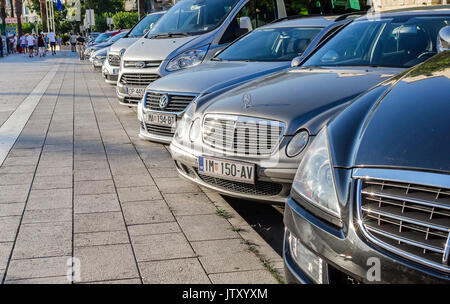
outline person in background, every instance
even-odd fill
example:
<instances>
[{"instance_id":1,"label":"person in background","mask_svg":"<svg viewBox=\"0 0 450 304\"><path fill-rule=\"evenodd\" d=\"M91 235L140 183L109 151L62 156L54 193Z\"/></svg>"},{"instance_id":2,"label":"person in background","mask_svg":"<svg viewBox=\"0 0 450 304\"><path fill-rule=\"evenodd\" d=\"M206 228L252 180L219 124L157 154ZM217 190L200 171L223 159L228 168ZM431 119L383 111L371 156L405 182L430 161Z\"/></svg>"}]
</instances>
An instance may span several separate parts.
<instances>
[{"instance_id":1,"label":"person in background","mask_svg":"<svg viewBox=\"0 0 450 304\"><path fill-rule=\"evenodd\" d=\"M26 44L26 36L24 35L22 35L19 40L20 41L21 51L25 52L23 53L25 54L27 53Z\"/></svg>"},{"instance_id":2,"label":"person in background","mask_svg":"<svg viewBox=\"0 0 450 304\"><path fill-rule=\"evenodd\" d=\"M37 57L39 54L39 48L37 47L38 41L38 35L34 34L36 35L33 35L35 43L35 56Z\"/></svg>"},{"instance_id":3,"label":"person in background","mask_svg":"<svg viewBox=\"0 0 450 304\"><path fill-rule=\"evenodd\" d=\"M51 50L53 56L56 55L56 34L52 31L49 33L48 33L47 37L49 41Z\"/></svg>"},{"instance_id":4,"label":"person in background","mask_svg":"<svg viewBox=\"0 0 450 304\"><path fill-rule=\"evenodd\" d=\"M29 35L26 37L27 47L29 51L29 57L31 58L33 57L33 53L35 44L35 40L33 36L31 35Z\"/></svg>"},{"instance_id":5,"label":"person in background","mask_svg":"<svg viewBox=\"0 0 450 304\"><path fill-rule=\"evenodd\" d=\"M3 57L3 38L1 32L0 33L0 57Z\"/></svg>"},{"instance_id":6,"label":"person in background","mask_svg":"<svg viewBox=\"0 0 450 304\"><path fill-rule=\"evenodd\" d=\"M76 44L77 51L80 59L80 60L84 60L84 51L85 41L86 41L84 37L83 37L80 33L76 39L77 46Z\"/></svg>"},{"instance_id":7,"label":"person in background","mask_svg":"<svg viewBox=\"0 0 450 304\"><path fill-rule=\"evenodd\" d=\"M75 33L70 33L70 41L72 52L75 52L76 51L77 39L77 35L73 34Z\"/></svg>"},{"instance_id":8,"label":"person in background","mask_svg":"<svg viewBox=\"0 0 450 304\"><path fill-rule=\"evenodd\" d=\"M38 36L38 43L37 43L39 51L39 57L45 57L46 53L45 52L46 43L45 45L45 38L43 34L41 33L42 34Z\"/></svg>"},{"instance_id":9,"label":"person in background","mask_svg":"<svg viewBox=\"0 0 450 304\"><path fill-rule=\"evenodd\" d=\"M59 35L57 38L57 43L59 47L60 52L62 49L62 37Z\"/></svg>"}]
</instances>

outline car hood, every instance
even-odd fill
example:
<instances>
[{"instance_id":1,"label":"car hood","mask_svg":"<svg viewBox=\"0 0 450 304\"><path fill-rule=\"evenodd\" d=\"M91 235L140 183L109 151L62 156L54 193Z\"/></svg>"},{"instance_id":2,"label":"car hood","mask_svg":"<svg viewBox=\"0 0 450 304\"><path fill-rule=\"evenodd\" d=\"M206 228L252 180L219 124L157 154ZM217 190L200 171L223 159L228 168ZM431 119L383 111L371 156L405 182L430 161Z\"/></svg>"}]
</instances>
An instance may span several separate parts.
<instances>
[{"instance_id":1,"label":"car hood","mask_svg":"<svg viewBox=\"0 0 450 304\"><path fill-rule=\"evenodd\" d=\"M142 38L129 47L124 55L124 60L150 60L148 61L157 60L165 60L170 53L187 43L193 39L193 37L182 37L184 38L162 39L154 39Z\"/></svg>"},{"instance_id":2,"label":"car hood","mask_svg":"<svg viewBox=\"0 0 450 304\"><path fill-rule=\"evenodd\" d=\"M367 167L396 167L401 168L450 172L450 100L449 96L450 88L450 51L445 54L439 55L412 70L404 77L399 80L386 96L373 107L367 115L360 133L357 147L352 166Z\"/></svg>"},{"instance_id":3,"label":"car hood","mask_svg":"<svg viewBox=\"0 0 450 304\"><path fill-rule=\"evenodd\" d=\"M171 92L196 93L208 93L216 91L223 88L274 72L290 67L290 62L246 62L216 61L209 61L194 68L172 74L162 78L152 83L149 87L149 89Z\"/></svg>"},{"instance_id":4,"label":"car hood","mask_svg":"<svg viewBox=\"0 0 450 304\"><path fill-rule=\"evenodd\" d=\"M141 38L123 38L121 39L120 39L112 45L110 49L110 53L117 54L119 54L122 49L126 49L140 39Z\"/></svg>"},{"instance_id":5,"label":"car hood","mask_svg":"<svg viewBox=\"0 0 450 304\"><path fill-rule=\"evenodd\" d=\"M295 68L280 72L261 79L255 80L214 98L209 102L203 104L198 110L204 113L210 113L240 115L280 121L287 124L286 135L292 135L301 127L307 128L312 135L316 134L322 124L326 122L325 117L332 116L337 109L368 89L403 70L400 69L361 68ZM250 97L250 106L246 107L243 101L245 95Z\"/></svg>"}]
</instances>

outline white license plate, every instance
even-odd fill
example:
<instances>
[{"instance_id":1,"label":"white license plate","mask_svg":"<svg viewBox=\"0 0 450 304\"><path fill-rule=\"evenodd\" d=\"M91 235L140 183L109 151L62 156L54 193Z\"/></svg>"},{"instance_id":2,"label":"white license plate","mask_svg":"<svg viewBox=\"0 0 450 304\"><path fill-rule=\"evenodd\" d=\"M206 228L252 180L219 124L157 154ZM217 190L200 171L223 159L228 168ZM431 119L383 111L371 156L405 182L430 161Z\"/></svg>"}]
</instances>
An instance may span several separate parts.
<instances>
[{"instance_id":1,"label":"white license plate","mask_svg":"<svg viewBox=\"0 0 450 304\"><path fill-rule=\"evenodd\" d=\"M177 120L177 116L173 114L158 113L154 112L148 112L146 116L146 122L153 125L159 125L164 126L175 127L176 125Z\"/></svg>"},{"instance_id":2,"label":"white license plate","mask_svg":"<svg viewBox=\"0 0 450 304\"><path fill-rule=\"evenodd\" d=\"M205 175L222 178L224 179L252 184L256 183L255 182L255 165L246 163L225 160L213 158L205 157L199 157L199 173Z\"/></svg>"},{"instance_id":3,"label":"white license plate","mask_svg":"<svg viewBox=\"0 0 450 304\"><path fill-rule=\"evenodd\" d=\"M118 69L112 69L112 75L118 75Z\"/></svg>"},{"instance_id":4,"label":"white license plate","mask_svg":"<svg viewBox=\"0 0 450 304\"><path fill-rule=\"evenodd\" d=\"M145 92L145 88L127 88L127 94L132 97L143 97Z\"/></svg>"}]
</instances>

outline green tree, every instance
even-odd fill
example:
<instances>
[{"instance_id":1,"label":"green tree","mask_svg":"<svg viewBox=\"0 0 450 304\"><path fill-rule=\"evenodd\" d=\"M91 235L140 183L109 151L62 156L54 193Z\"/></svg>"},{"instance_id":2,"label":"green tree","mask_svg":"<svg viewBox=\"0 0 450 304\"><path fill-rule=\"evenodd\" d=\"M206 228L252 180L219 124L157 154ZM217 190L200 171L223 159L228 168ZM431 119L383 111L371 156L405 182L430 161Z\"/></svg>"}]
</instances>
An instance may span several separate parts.
<instances>
[{"instance_id":1,"label":"green tree","mask_svg":"<svg viewBox=\"0 0 450 304\"><path fill-rule=\"evenodd\" d=\"M114 28L119 29L131 29L139 20L138 13L124 12L118 12L113 16L113 20Z\"/></svg>"},{"instance_id":2,"label":"green tree","mask_svg":"<svg viewBox=\"0 0 450 304\"><path fill-rule=\"evenodd\" d=\"M102 14L106 12L113 12L111 13L119 12L124 10L124 0L85 0L84 3L84 8L87 9L94 9L94 13Z\"/></svg>"}]
</instances>

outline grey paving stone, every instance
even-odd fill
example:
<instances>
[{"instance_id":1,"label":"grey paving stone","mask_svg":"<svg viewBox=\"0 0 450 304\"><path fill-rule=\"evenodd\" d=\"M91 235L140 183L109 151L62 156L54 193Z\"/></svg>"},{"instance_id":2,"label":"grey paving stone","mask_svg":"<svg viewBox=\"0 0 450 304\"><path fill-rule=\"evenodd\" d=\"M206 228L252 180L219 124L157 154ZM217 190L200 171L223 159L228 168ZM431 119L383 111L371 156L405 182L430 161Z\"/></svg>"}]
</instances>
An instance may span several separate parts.
<instances>
[{"instance_id":1,"label":"grey paving stone","mask_svg":"<svg viewBox=\"0 0 450 304\"><path fill-rule=\"evenodd\" d=\"M242 239L232 239L230 240L221 240L209 241L193 242L191 243L194 249L199 256L200 261L205 268L208 274L216 273L251 270L257 270L264 269L256 255L249 251L247 245L243 244Z\"/></svg>"},{"instance_id":2,"label":"grey paving stone","mask_svg":"<svg viewBox=\"0 0 450 304\"><path fill-rule=\"evenodd\" d=\"M171 234L146 235L140 236L132 236L132 242L135 252L137 261L164 260L168 259L181 258L194 257L195 255L190 245L182 233L175 233Z\"/></svg>"},{"instance_id":3,"label":"grey paving stone","mask_svg":"<svg viewBox=\"0 0 450 304\"><path fill-rule=\"evenodd\" d=\"M7 157L3 164L5 166L15 166L36 165L38 162L38 157L36 156L34 157Z\"/></svg>"},{"instance_id":4,"label":"grey paving stone","mask_svg":"<svg viewBox=\"0 0 450 304\"><path fill-rule=\"evenodd\" d=\"M6 269L7 265L12 249L13 245L13 242L7 242L3 243L0 243L0 269ZM1 280L1 275L0 277L0 282Z\"/></svg>"},{"instance_id":5,"label":"grey paving stone","mask_svg":"<svg viewBox=\"0 0 450 304\"><path fill-rule=\"evenodd\" d=\"M35 178L32 187L32 189L44 190L55 189L59 189L72 188L72 176L70 175L66 175L64 176L40 176Z\"/></svg>"},{"instance_id":6,"label":"grey paving stone","mask_svg":"<svg viewBox=\"0 0 450 304\"><path fill-rule=\"evenodd\" d=\"M29 173L9 174L4 174L0 173L0 185L4 186L7 185L31 185L31 184L33 177L33 173Z\"/></svg>"},{"instance_id":7,"label":"grey paving stone","mask_svg":"<svg viewBox=\"0 0 450 304\"><path fill-rule=\"evenodd\" d=\"M81 264L81 282L98 281L124 279L139 277L138 272L130 244L121 244L119 245L98 246L86 247L75 247L74 252L74 256L80 260Z\"/></svg>"},{"instance_id":8,"label":"grey paving stone","mask_svg":"<svg viewBox=\"0 0 450 304\"><path fill-rule=\"evenodd\" d=\"M163 194L164 197L168 204L172 209L176 216L187 215L194 215L215 214L217 211L217 209L208 198L205 194L201 193L186 193L182 194Z\"/></svg>"},{"instance_id":9,"label":"grey paving stone","mask_svg":"<svg viewBox=\"0 0 450 304\"><path fill-rule=\"evenodd\" d=\"M148 235L161 234L181 232L180 228L176 222L170 222L166 223L144 224L128 226L128 230L130 235L133 236L141 236Z\"/></svg>"},{"instance_id":10,"label":"grey paving stone","mask_svg":"<svg viewBox=\"0 0 450 304\"><path fill-rule=\"evenodd\" d=\"M121 230L125 231L125 226L121 212L106 212L104 213L76 214L75 213L74 231L75 233L90 232L94 232L117 231Z\"/></svg>"},{"instance_id":11,"label":"grey paving stone","mask_svg":"<svg viewBox=\"0 0 450 304\"><path fill-rule=\"evenodd\" d=\"M41 149L36 148L30 149L20 149L12 148L8 155L10 157L39 157L40 153L41 153Z\"/></svg>"},{"instance_id":12,"label":"grey paving stone","mask_svg":"<svg viewBox=\"0 0 450 304\"><path fill-rule=\"evenodd\" d=\"M74 236L74 246L78 247L93 246L104 245L125 244L129 243L128 233L124 230L119 231L100 232L82 233L76 233Z\"/></svg>"},{"instance_id":13,"label":"grey paving stone","mask_svg":"<svg viewBox=\"0 0 450 304\"><path fill-rule=\"evenodd\" d=\"M213 274L209 275L209 276L214 284L276 284L279 282L266 270L252 270L254 271L233 272L227 273Z\"/></svg>"},{"instance_id":14,"label":"grey paving stone","mask_svg":"<svg viewBox=\"0 0 450 304\"><path fill-rule=\"evenodd\" d=\"M9 217L0 217L0 242L3 242L14 241L20 221L20 216L11 216Z\"/></svg>"},{"instance_id":15,"label":"grey paving stone","mask_svg":"<svg viewBox=\"0 0 450 304\"><path fill-rule=\"evenodd\" d=\"M25 279L6 281L5 284L23 284L42 285L46 285L50 284L51 285L55 285L70 284L70 283L66 276L60 276L56 277L47 277L43 278Z\"/></svg>"},{"instance_id":16,"label":"grey paving stone","mask_svg":"<svg viewBox=\"0 0 450 304\"><path fill-rule=\"evenodd\" d=\"M46 277L66 276L68 269L67 262L70 256L62 256L58 257L39 258L19 260L12 260L8 269L6 280L11 283L10 280L27 279L34 279Z\"/></svg>"},{"instance_id":17,"label":"grey paving stone","mask_svg":"<svg viewBox=\"0 0 450 304\"><path fill-rule=\"evenodd\" d=\"M215 214L211 215L203 215L185 216L181 216L177 217L178 222L179 222L182 229L190 241L211 240L218 239L239 238L239 235L235 232L231 230L231 225L224 219Z\"/></svg>"},{"instance_id":18,"label":"grey paving stone","mask_svg":"<svg viewBox=\"0 0 450 304\"><path fill-rule=\"evenodd\" d=\"M112 178L109 168L102 168L98 169L76 169L74 172L74 180L77 181L90 181L107 180L111 180Z\"/></svg>"},{"instance_id":19,"label":"grey paving stone","mask_svg":"<svg viewBox=\"0 0 450 304\"><path fill-rule=\"evenodd\" d=\"M25 204L26 203L1 203L0 206L0 217L11 216L20 216L22 215Z\"/></svg>"},{"instance_id":20,"label":"grey paving stone","mask_svg":"<svg viewBox=\"0 0 450 304\"><path fill-rule=\"evenodd\" d=\"M65 167L47 168L46 168L42 166L38 166L38 168L36 172L36 177L55 176L72 176L73 172L72 166Z\"/></svg>"},{"instance_id":21,"label":"grey paving stone","mask_svg":"<svg viewBox=\"0 0 450 304\"><path fill-rule=\"evenodd\" d=\"M181 194L190 193L200 193L201 191L199 187L191 183L180 178L176 177L177 178L156 178L155 181L157 185L161 192L166 194L173 193L183 193Z\"/></svg>"},{"instance_id":22,"label":"grey paving stone","mask_svg":"<svg viewBox=\"0 0 450 304\"><path fill-rule=\"evenodd\" d=\"M27 198L29 190L31 185L14 185L10 186L0 186L0 203L21 202L25 202Z\"/></svg>"},{"instance_id":23,"label":"grey paving stone","mask_svg":"<svg viewBox=\"0 0 450 304\"><path fill-rule=\"evenodd\" d=\"M77 215L77 213L91 213L102 212L117 211L121 211L118 199L117 198L117 194L113 193L114 194L102 194L80 195L75 195L74 204L74 211Z\"/></svg>"},{"instance_id":24,"label":"grey paving stone","mask_svg":"<svg viewBox=\"0 0 450 304\"><path fill-rule=\"evenodd\" d=\"M53 209L31 210L26 210L22 222L23 224L34 223L40 223L63 222L72 222L72 208L59 208L57 209Z\"/></svg>"},{"instance_id":25,"label":"grey paving stone","mask_svg":"<svg viewBox=\"0 0 450 304\"><path fill-rule=\"evenodd\" d=\"M138 278L134 278L130 279L114 280L105 281L89 282L85 284L121 284L119 285L126 284L142 284L140 279Z\"/></svg>"},{"instance_id":26,"label":"grey paving stone","mask_svg":"<svg viewBox=\"0 0 450 304\"><path fill-rule=\"evenodd\" d=\"M116 187L120 188L127 187L151 186L155 185L155 184L148 173L144 175L116 175L114 176L114 180Z\"/></svg>"},{"instance_id":27,"label":"grey paving stone","mask_svg":"<svg viewBox=\"0 0 450 304\"><path fill-rule=\"evenodd\" d=\"M105 160L98 160L94 161L79 161L75 162L75 170L84 170L89 169L87 170L102 169L109 169L109 165L107 161Z\"/></svg>"},{"instance_id":28,"label":"grey paving stone","mask_svg":"<svg viewBox=\"0 0 450 304\"><path fill-rule=\"evenodd\" d=\"M75 186L74 190L76 195L91 194L96 194L115 193L114 185L113 184L112 180L106 180L102 181L79 181L75 182Z\"/></svg>"},{"instance_id":29,"label":"grey paving stone","mask_svg":"<svg viewBox=\"0 0 450 304\"><path fill-rule=\"evenodd\" d=\"M44 223L22 224L18 235L13 255L13 259L20 259L57 256L66 256L71 254L72 240L72 224L69 222L56 222L54 223Z\"/></svg>"},{"instance_id":30,"label":"grey paving stone","mask_svg":"<svg viewBox=\"0 0 450 304\"><path fill-rule=\"evenodd\" d=\"M0 167L0 173L2 174L15 173L13 174L26 173L34 173L36 169L36 165L29 165L21 166L23 165L13 166L8 166L2 165L4 166Z\"/></svg>"},{"instance_id":31,"label":"grey paving stone","mask_svg":"<svg viewBox=\"0 0 450 304\"><path fill-rule=\"evenodd\" d=\"M162 198L161 194L156 186L149 186L145 187L136 187L122 188L118 188L117 191L119 196L119 200L122 202L143 201L157 200L161 200Z\"/></svg>"},{"instance_id":32,"label":"grey paving stone","mask_svg":"<svg viewBox=\"0 0 450 304\"><path fill-rule=\"evenodd\" d=\"M153 178L174 178L180 176L175 168L163 168L165 169L157 168L150 168L149 171Z\"/></svg>"},{"instance_id":33,"label":"grey paving stone","mask_svg":"<svg viewBox=\"0 0 450 304\"><path fill-rule=\"evenodd\" d=\"M182 259L139 263L144 284L209 284L210 282L202 267L196 258L191 258L187 259Z\"/></svg>"},{"instance_id":34,"label":"grey paving stone","mask_svg":"<svg viewBox=\"0 0 450 304\"><path fill-rule=\"evenodd\" d=\"M54 189L50 190L32 190L27 204L27 210L51 209L68 208L72 208L72 189Z\"/></svg>"},{"instance_id":35,"label":"grey paving stone","mask_svg":"<svg viewBox=\"0 0 450 304\"><path fill-rule=\"evenodd\" d=\"M146 201L126 202L122 203L122 207L127 225L143 224L174 221L175 220L172 214L164 201L160 200L161 201Z\"/></svg>"}]
</instances>

